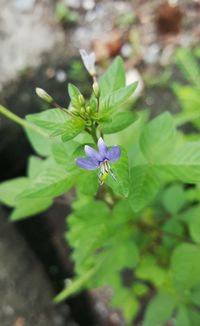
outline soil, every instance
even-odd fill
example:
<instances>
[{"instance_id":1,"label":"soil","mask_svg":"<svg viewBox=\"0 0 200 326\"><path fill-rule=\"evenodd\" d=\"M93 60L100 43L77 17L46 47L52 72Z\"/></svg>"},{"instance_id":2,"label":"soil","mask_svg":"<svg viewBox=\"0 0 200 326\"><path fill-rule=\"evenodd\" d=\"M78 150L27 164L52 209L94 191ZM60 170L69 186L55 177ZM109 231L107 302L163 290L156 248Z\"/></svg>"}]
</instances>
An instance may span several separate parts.
<instances>
[{"instance_id":1,"label":"soil","mask_svg":"<svg viewBox=\"0 0 200 326\"><path fill-rule=\"evenodd\" d=\"M63 325L75 326L70 316L70 309L65 303L58 306L52 305L53 293L53 289L42 264L23 238L18 233L15 225L8 222L8 217L4 210L0 208L0 257L1 261L0 270L0 324L3 326L23 326L27 325L32 326L65 326Z\"/></svg>"}]
</instances>

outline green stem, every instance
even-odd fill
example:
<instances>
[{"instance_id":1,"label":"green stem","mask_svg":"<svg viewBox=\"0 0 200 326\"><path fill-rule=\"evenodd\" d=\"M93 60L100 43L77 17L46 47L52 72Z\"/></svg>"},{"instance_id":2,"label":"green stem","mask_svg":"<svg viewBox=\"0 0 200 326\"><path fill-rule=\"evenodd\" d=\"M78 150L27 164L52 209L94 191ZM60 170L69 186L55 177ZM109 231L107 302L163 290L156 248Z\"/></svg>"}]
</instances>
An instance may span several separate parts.
<instances>
[{"instance_id":1,"label":"green stem","mask_svg":"<svg viewBox=\"0 0 200 326\"><path fill-rule=\"evenodd\" d=\"M46 133L44 133L41 129L30 123L24 119L23 119L18 116L1 105L0 106L0 114L4 115L6 117L11 120L20 125L24 128L26 129L30 129L36 132L44 137L48 137Z\"/></svg>"},{"instance_id":2,"label":"green stem","mask_svg":"<svg viewBox=\"0 0 200 326\"><path fill-rule=\"evenodd\" d=\"M59 303L71 295L83 289L89 280L91 279L98 269L99 265L96 265L96 266L89 270L81 276L76 279L70 283L69 284L68 286L55 297L54 298L54 303Z\"/></svg>"},{"instance_id":3,"label":"green stem","mask_svg":"<svg viewBox=\"0 0 200 326\"><path fill-rule=\"evenodd\" d=\"M136 223L135 223L139 229L144 231L145 232L157 231L159 235L159 237L163 236L167 236L175 239L180 242L194 243L193 241L189 239L184 236L179 235L172 233L168 231L160 230L156 227L151 225L149 225L143 222L139 221Z\"/></svg>"},{"instance_id":4,"label":"green stem","mask_svg":"<svg viewBox=\"0 0 200 326\"><path fill-rule=\"evenodd\" d=\"M98 141L98 139L96 133L96 129L94 125L93 125L91 129L91 132L90 133L95 143L99 142Z\"/></svg>"},{"instance_id":5,"label":"green stem","mask_svg":"<svg viewBox=\"0 0 200 326\"><path fill-rule=\"evenodd\" d=\"M53 105L54 106L67 114L72 117L76 116L71 112L61 106L56 102L55 101L52 103Z\"/></svg>"}]
</instances>

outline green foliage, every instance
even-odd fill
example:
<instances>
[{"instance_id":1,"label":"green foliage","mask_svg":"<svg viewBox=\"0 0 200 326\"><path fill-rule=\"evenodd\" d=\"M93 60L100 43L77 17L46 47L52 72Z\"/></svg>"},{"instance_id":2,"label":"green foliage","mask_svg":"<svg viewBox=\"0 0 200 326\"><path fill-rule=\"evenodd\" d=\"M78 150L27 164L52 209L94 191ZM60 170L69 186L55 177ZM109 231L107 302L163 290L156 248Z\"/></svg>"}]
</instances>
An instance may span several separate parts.
<instances>
[{"instance_id":1,"label":"green foliage","mask_svg":"<svg viewBox=\"0 0 200 326\"><path fill-rule=\"evenodd\" d=\"M166 188L163 195L163 204L167 212L168 212L171 214L177 214L181 209L184 205L186 200L186 194L183 188L180 184L173 184Z\"/></svg>"},{"instance_id":2,"label":"green foliage","mask_svg":"<svg viewBox=\"0 0 200 326\"><path fill-rule=\"evenodd\" d=\"M129 126L137 120L137 116L134 112L130 112L130 111L128 112L118 112L115 114L113 114L112 120L108 122L102 123L102 130L104 134L110 134L118 132L124 129Z\"/></svg>"},{"instance_id":3,"label":"green foliage","mask_svg":"<svg viewBox=\"0 0 200 326\"><path fill-rule=\"evenodd\" d=\"M183 306L180 306L178 310L175 326L191 326L191 323L187 309Z\"/></svg>"},{"instance_id":4,"label":"green foliage","mask_svg":"<svg viewBox=\"0 0 200 326\"><path fill-rule=\"evenodd\" d=\"M122 105L128 100L135 90L137 86L137 82L136 82L132 84L121 88L116 90L109 94L104 97L100 97L100 110L104 111L105 112L114 110L121 107L121 105Z\"/></svg>"},{"instance_id":5,"label":"green foliage","mask_svg":"<svg viewBox=\"0 0 200 326\"><path fill-rule=\"evenodd\" d=\"M191 50L185 48L181 48L177 50L176 57L176 61L184 75L186 79L192 83L192 84L198 88L200 87L200 71L199 66L193 55Z\"/></svg>"},{"instance_id":6,"label":"green foliage","mask_svg":"<svg viewBox=\"0 0 200 326\"><path fill-rule=\"evenodd\" d=\"M175 305L174 299L170 295L163 293L159 293L156 297L155 296L149 304L145 315L144 326L155 326L164 324L172 315Z\"/></svg>"},{"instance_id":7,"label":"green foliage","mask_svg":"<svg viewBox=\"0 0 200 326\"><path fill-rule=\"evenodd\" d=\"M132 168L131 170L130 177L131 189L129 198L133 211L137 212L139 211L149 204L154 198L158 192L160 187L160 183L158 178L157 175L156 170L154 167L147 165L143 165L145 166L137 166Z\"/></svg>"},{"instance_id":8,"label":"green foliage","mask_svg":"<svg viewBox=\"0 0 200 326\"><path fill-rule=\"evenodd\" d=\"M85 129L85 121L82 119L78 117L69 118L66 112L58 109L51 109L37 114L27 116L28 121L30 121L36 125L37 126L46 130L47 134L51 137L61 136L63 142L64 142L72 139Z\"/></svg>"},{"instance_id":9,"label":"green foliage","mask_svg":"<svg viewBox=\"0 0 200 326\"><path fill-rule=\"evenodd\" d=\"M119 161L112 165L112 170L115 177L115 181L110 175L109 177L108 184L116 193L121 195L125 197L128 197L130 185L129 166L128 161L128 157L127 152L123 149L121 149L121 156Z\"/></svg>"},{"instance_id":10,"label":"green foliage","mask_svg":"<svg viewBox=\"0 0 200 326\"><path fill-rule=\"evenodd\" d=\"M145 110L136 115L131 108L131 97L136 87L136 83L126 86L123 60L118 56L99 80L94 76L90 99L84 98L81 92L75 85L69 84L68 89L70 99L69 108L62 108L55 103L56 108L29 115L23 120L1 106L1 112L23 126L32 145L38 156L31 156L28 163L27 176L0 183L0 202L12 208L11 220L16 221L45 211L59 197L65 198L67 192L72 188L76 188L76 197L72 204L71 214L66 219L67 227L66 240L72 248L72 257L76 274L73 280L67 280L65 289L55 297L55 302L59 302L81 290L109 286L113 288L112 306L121 309L128 325L139 315L147 303L142 324L149 326L163 325L173 317L177 326L199 326L200 318L198 311L200 304L200 186L200 145L199 134L194 132L192 136L184 135L182 129L175 128L191 120L196 128L200 127L199 113L199 73L193 56L186 50L180 50L176 58L190 86L173 85L173 88L184 110L174 117L169 112L165 112L147 122L149 113ZM105 144L121 146L121 157L113 163L110 158L108 170L103 173L102 186L97 179L103 163L96 160L97 170L89 171L76 165L74 160L85 157L84 146L88 145L97 150L97 143L100 136L105 136ZM128 287L126 272L130 277Z\"/></svg>"},{"instance_id":11,"label":"green foliage","mask_svg":"<svg viewBox=\"0 0 200 326\"><path fill-rule=\"evenodd\" d=\"M192 244L182 244L178 246L177 246L172 255L171 265L172 271L172 275L175 286L181 291L187 291L187 289L190 289L199 283L200 283L200 252L198 247Z\"/></svg>"},{"instance_id":12,"label":"green foliage","mask_svg":"<svg viewBox=\"0 0 200 326\"><path fill-rule=\"evenodd\" d=\"M176 139L175 126L172 116L167 112L165 112L153 120L145 127L141 136L140 143L141 149L144 155L150 164L155 164L162 163L166 158L173 150L172 143L175 143Z\"/></svg>"},{"instance_id":13,"label":"green foliage","mask_svg":"<svg viewBox=\"0 0 200 326\"><path fill-rule=\"evenodd\" d=\"M189 85L182 85L176 82L172 83L172 88L179 102L181 108L181 112L177 114L176 119L178 125L184 124L188 122L192 122L195 126L195 127L200 128L200 115L199 111L200 103L199 93L200 87L200 71L198 63L193 54L191 50L187 49L178 49L176 56L176 61L185 78L189 83Z\"/></svg>"},{"instance_id":14,"label":"green foliage","mask_svg":"<svg viewBox=\"0 0 200 326\"><path fill-rule=\"evenodd\" d=\"M106 97L108 94L112 93L117 90L122 88L125 87L125 73L123 60L119 57L117 57L113 62L106 72L103 74L99 81L100 89L102 98Z\"/></svg>"},{"instance_id":15,"label":"green foliage","mask_svg":"<svg viewBox=\"0 0 200 326\"><path fill-rule=\"evenodd\" d=\"M62 2L58 2L56 6L55 13L56 18L62 23L72 24L77 22L79 18L78 14L75 12L70 10L66 4Z\"/></svg>"},{"instance_id":16,"label":"green foliage","mask_svg":"<svg viewBox=\"0 0 200 326\"><path fill-rule=\"evenodd\" d=\"M1 183L0 188L0 202L8 206L14 206L16 202L16 198L20 193L22 191L27 188L28 182L28 178L24 177L20 177L15 179Z\"/></svg>"}]
</instances>

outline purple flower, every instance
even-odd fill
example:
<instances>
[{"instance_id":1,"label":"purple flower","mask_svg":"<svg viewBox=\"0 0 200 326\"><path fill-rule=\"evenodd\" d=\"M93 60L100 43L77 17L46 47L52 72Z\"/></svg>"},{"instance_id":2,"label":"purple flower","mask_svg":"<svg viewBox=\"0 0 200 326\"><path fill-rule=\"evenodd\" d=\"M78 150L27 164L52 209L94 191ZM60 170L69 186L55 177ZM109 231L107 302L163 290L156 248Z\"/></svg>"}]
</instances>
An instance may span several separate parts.
<instances>
[{"instance_id":1,"label":"purple flower","mask_svg":"<svg viewBox=\"0 0 200 326\"><path fill-rule=\"evenodd\" d=\"M114 162L120 159L121 151L118 146L112 146L109 150L107 147L103 139L99 137L98 143L98 147L99 151L98 152L91 147L87 145L84 148L87 158L78 158L76 161L76 165L77 165L82 168L89 170L95 170L99 168L101 169L100 173L99 174L100 181L103 182L103 179L110 171L113 176L109 163L110 162Z\"/></svg>"}]
</instances>

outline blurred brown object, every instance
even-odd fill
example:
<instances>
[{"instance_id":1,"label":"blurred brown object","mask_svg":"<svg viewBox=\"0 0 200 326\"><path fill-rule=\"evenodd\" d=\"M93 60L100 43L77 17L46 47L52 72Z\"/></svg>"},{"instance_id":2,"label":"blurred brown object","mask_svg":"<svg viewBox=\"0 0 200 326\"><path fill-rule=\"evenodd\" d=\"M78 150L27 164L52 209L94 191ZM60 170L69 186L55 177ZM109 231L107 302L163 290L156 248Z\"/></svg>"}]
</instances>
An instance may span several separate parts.
<instances>
[{"instance_id":1,"label":"blurred brown object","mask_svg":"<svg viewBox=\"0 0 200 326\"><path fill-rule=\"evenodd\" d=\"M21 317L17 318L17 319L14 324L14 326L24 326L25 325L25 321L24 318Z\"/></svg>"},{"instance_id":2,"label":"blurred brown object","mask_svg":"<svg viewBox=\"0 0 200 326\"><path fill-rule=\"evenodd\" d=\"M179 33L182 19L182 13L179 6L172 5L167 2L164 3L158 7L155 13L155 19L157 27L159 33L164 34L175 34Z\"/></svg>"},{"instance_id":3,"label":"blurred brown object","mask_svg":"<svg viewBox=\"0 0 200 326\"><path fill-rule=\"evenodd\" d=\"M92 43L92 47L96 55L97 61L102 61L110 57L112 57L120 53L121 48L123 44L122 37L121 33L116 29L115 29L110 32L105 40L97 39L95 39Z\"/></svg>"}]
</instances>

